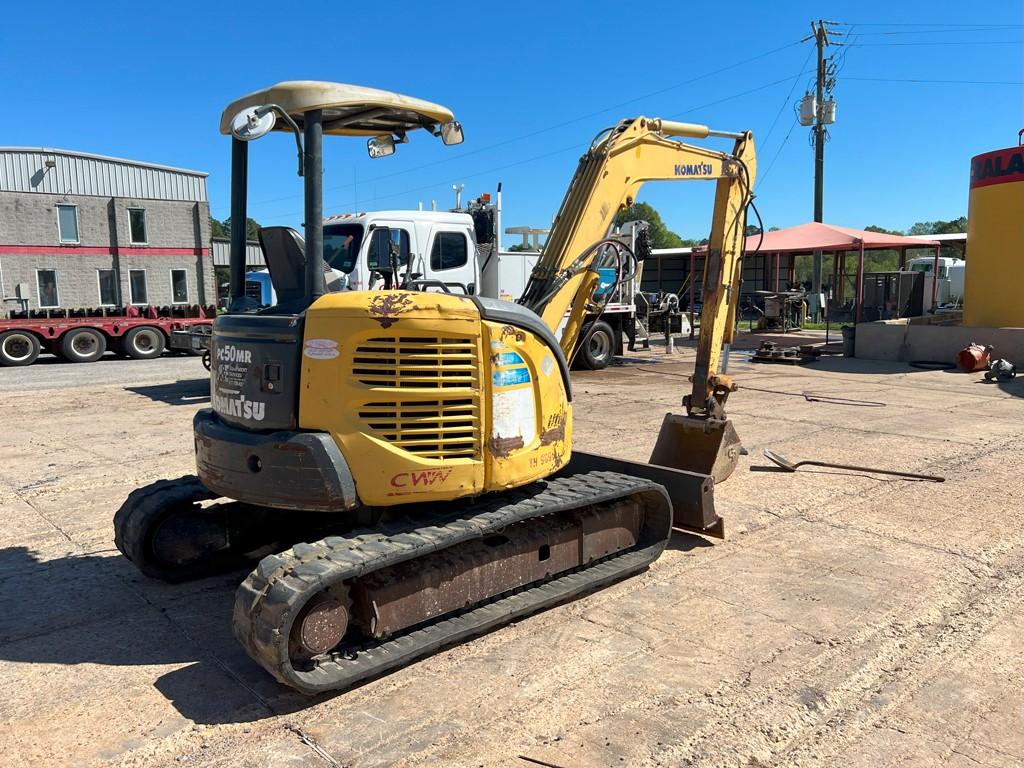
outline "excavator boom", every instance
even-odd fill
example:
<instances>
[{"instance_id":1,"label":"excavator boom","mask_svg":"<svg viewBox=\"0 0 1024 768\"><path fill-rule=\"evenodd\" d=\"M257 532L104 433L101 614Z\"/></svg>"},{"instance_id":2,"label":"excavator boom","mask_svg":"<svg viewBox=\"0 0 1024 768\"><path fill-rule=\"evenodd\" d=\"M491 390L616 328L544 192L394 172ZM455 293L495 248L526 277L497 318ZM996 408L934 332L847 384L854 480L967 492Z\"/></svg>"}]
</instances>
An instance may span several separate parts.
<instances>
[{"instance_id":1,"label":"excavator boom","mask_svg":"<svg viewBox=\"0 0 1024 768\"><path fill-rule=\"evenodd\" d=\"M739 440L724 415L723 405L734 385L719 369L723 345L731 345L735 328L747 207L751 199L756 167L756 157L752 133L716 131L702 125L639 117L625 120L598 136L580 162L553 224L547 243L519 302L536 312L555 333L564 325L559 342L566 357L570 357L583 331L584 319L599 279L594 262L618 212L634 204L641 185L651 181L716 180L715 206L705 261L700 332L691 393L684 400L686 416L667 414L651 463L713 475L718 482L731 475L739 454ZM731 154L675 141L675 137L701 138L718 137L735 139Z\"/></svg>"}]
</instances>

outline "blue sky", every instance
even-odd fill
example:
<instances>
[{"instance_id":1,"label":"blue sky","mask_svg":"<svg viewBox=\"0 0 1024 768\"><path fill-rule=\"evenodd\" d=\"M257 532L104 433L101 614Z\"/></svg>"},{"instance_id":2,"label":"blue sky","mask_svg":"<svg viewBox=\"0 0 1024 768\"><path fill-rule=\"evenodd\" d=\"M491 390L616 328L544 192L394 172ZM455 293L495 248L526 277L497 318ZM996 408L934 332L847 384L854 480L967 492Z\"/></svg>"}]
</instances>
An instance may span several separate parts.
<instances>
[{"instance_id":1,"label":"blue sky","mask_svg":"<svg viewBox=\"0 0 1024 768\"><path fill-rule=\"evenodd\" d=\"M793 105L813 80L813 42L798 43L815 17L838 21L848 43L835 91L838 115L826 151L825 219L841 225L904 228L915 222L966 214L969 157L1015 143L1024 115L1024 2L811 2L714 4L590 2L446 3L414 2L85 4L49 2L44 20L32 4L10 4L0 34L0 87L6 114L0 145L62 147L209 171L212 214L228 216L229 140L216 132L221 108L243 93L289 78L334 80L390 89L446 104L464 124L466 143L450 148L422 133L389 158L370 160L360 139L326 141L325 211L332 212L453 204L452 183L463 183L472 197L504 183L505 225L549 225L582 150L597 131L623 117L642 114L703 122L727 130L753 129L759 148L758 205L766 226L790 226L812 219L813 157L806 128L794 125ZM301 189L289 136L276 134L252 146L249 213L263 224L301 222ZM704 237L708 231L712 189L709 183L649 185L642 194L683 237Z\"/></svg>"}]
</instances>

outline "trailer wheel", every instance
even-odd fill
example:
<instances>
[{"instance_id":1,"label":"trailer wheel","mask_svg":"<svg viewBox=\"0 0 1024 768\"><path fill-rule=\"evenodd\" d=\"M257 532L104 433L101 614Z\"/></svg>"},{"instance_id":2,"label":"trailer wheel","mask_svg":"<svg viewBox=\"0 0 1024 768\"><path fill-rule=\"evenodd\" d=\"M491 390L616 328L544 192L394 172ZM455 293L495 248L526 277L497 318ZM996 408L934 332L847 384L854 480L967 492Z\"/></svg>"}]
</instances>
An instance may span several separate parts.
<instances>
[{"instance_id":1,"label":"trailer wheel","mask_svg":"<svg viewBox=\"0 0 1024 768\"><path fill-rule=\"evenodd\" d=\"M207 371L211 371L212 367L212 360L211 353L208 349L202 352L202 363Z\"/></svg>"},{"instance_id":2,"label":"trailer wheel","mask_svg":"<svg viewBox=\"0 0 1024 768\"><path fill-rule=\"evenodd\" d=\"M615 344L614 331L608 323L599 320L584 329L582 336L584 341L579 350L579 357L584 366L592 370L599 370L608 366L614 356Z\"/></svg>"},{"instance_id":3,"label":"trailer wheel","mask_svg":"<svg viewBox=\"0 0 1024 768\"><path fill-rule=\"evenodd\" d=\"M59 355L67 361L75 363L93 362L101 358L106 350L106 337L98 330L91 328L82 328L69 331L62 336L59 341Z\"/></svg>"},{"instance_id":4,"label":"trailer wheel","mask_svg":"<svg viewBox=\"0 0 1024 768\"><path fill-rule=\"evenodd\" d=\"M40 342L34 334L25 331L11 330L0 335L0 364L7 366L24 366L32 364L37 358L41 350Z\"/></svg>"},{"instance_id":5,"label":"trailer wheel","mask_svg":"<svg viewBox=\"0 0 1024 768\"><path fill-rule=\"evenodd\" d=\"M123 336L122 347L125 354L134 359L152 359L160 356L165 349L166 341L164 334L157 328L146 326L140 326L130 330Z\"/></svg>"}]
</instances>

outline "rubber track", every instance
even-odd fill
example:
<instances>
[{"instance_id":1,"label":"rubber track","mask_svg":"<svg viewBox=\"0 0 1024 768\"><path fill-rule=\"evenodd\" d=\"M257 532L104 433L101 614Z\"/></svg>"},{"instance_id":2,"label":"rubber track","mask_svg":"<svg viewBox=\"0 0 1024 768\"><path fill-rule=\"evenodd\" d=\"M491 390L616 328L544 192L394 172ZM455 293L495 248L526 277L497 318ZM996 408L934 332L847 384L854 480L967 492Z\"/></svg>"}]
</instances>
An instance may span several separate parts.
<instances>
[{"instance_id":1,"label":"rubber track","mask_svg":"<svg viewBox=\"0 0 1024 768\"><path fill-rule=\"evenodd\" d=\"M383 529L329 537L311 544L299 544L279 554L265 557L236 592L233 626L236 637L256 661L282 682L308 694L346 688L535 611L564 601L644 569L663 552L671 531L672 507L664 487L641 478L601 471L547 480L460 507L457 512L411 523L395 522ZM294 669L289 659L289 636L294 620L308 600L330 586L400 562L420 557L471 539L478 539L523 520L636 496L646 510L646 521L638 547L604 560L479 604L474 608L415 627L396 637L320 657L311 670Z\"/></svg>"},{"instance_id":2,"label":"rubber track","mask_svg":"<svg viewBox=\"0 0 1024 768\"><path fill-rule=\"evenodd\" d=\"M168 508L216 498L216 494L208 490L196 475L187 475L176 479L160 480L132 491L114 515L115 544L125 557L132 561L141 572L147 576L170 582L179 582L194 578L198 575L195 568L184 568L180 566L163 564L153 558L148 549L148 530L162 518Z\"/></svg>"}]
</instances>

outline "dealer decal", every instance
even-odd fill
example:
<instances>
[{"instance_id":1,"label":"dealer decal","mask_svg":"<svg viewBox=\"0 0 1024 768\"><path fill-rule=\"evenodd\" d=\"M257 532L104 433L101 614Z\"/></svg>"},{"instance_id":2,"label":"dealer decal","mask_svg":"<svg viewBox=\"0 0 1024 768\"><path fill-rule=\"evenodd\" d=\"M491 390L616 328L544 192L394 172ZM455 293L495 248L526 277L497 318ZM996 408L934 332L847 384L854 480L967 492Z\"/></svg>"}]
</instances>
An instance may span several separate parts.
<instances>
[{"instance_id":1,"label":"dealer decal","mask_svg":"<svg viewBox=\"0 0 1024 768\"><path fill-rule=\"evenodd\" d=\"M305 357L312 359L332 359L339 356L338 343L330 339L307 339L304 343L303 353Z\"/></svg>"}]
</instances>

